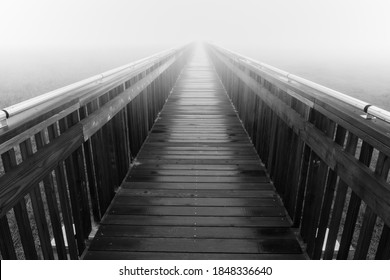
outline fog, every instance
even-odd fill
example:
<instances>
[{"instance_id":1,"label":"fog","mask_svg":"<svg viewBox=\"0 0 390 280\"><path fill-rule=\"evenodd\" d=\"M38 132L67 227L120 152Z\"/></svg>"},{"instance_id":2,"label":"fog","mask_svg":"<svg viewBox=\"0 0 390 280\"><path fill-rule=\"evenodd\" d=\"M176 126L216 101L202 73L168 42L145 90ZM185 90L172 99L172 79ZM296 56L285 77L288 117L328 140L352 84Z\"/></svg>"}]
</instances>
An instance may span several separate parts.
<instances>
[{"instance_id":1,"label":"fog","mask_svg":"<svg viewBox=\"0 0 390 280\"><path fill-rule=\"evenodd\" d=\"M330 0L324 1L302 0L163 0L144 0L140 1L122 0L33 0L0 0L0 107L68 84L167 48L198 40L210 41L306 78L390 109L390 82L388 77L390 72L390 18L388 14L390 2L386 0Z\"/></svg>"}]
</instances>

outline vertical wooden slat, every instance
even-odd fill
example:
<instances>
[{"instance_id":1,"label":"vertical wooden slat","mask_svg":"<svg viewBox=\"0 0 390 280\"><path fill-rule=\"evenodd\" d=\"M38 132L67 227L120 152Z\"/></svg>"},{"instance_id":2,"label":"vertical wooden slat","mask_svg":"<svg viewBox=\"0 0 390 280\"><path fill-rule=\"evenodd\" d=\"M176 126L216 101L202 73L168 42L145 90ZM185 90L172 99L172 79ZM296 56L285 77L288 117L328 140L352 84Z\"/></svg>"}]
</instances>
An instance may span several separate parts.
<instances>
[{"instance_id":1,"label":"vertical wooden slat","mask_svg":"<svg viewBox=\"0 0 390 280\"><path fill-rule=\"evenodd\" d=\"M66 234L70 259L78 259L78 255L77 248L74 231L71 208L69 201L69 196L68 196L65 172L63 162L60 162L55 169L55 173L57 186L58 196L60 201L61 209L62 216ZM48 128L49 141L51 141L59 136L56 123L50 126Z\"/></svg>"},{"instance_id":2,"label":"vertical wooden slat","mask_svg":"<svg viewBox=\"0 0 390 280\"><path fill-rule=\"evenodd\" d=\"M43 204L43 200L41 194L39 185L37 184L32 187L30 194L36 226L37 226L38 234L42 251L43 257L45 259L54 259L54 257L50 240L50 236L49 229L46 218L46 215ZM22 158L24 162L28 157L33 156L33 150L31 141L32 140L28 139L20 144Z\"/></svg>"},{"instance_id":3,"label":"vertical wooden slat","mask_svg":"<svg viewBox=\"0 0 390 280\"><path fill-rule=\"evenodd\" d=\"M318 233L316 238L315 245L312 258L315 259L320 259L322 254L322 250L328 226L329 216L331 211L332 203L334 197L334 193L336 188L337 178L337 173L333 170L330 169L328 175L327 183L325 191L323 205L319 222ZM338 126L336 132L335 143L342 145L344 142L346 135L347 130L340 126Z\"/></svg>"},{"instance_id":4,"label":"vertical wooden slat","mask_svg":"<svg viewBox=\"0 0 390 280\"><path fill-rule=\"evenodd\" d=\"M340 243L340 247L339 252L336 259L347 259L349 255L349 250L353 236L355 227L359 212L361 203L361 198L352 191L350 199L342 236ZM359 159L362 163L368 166L370 163L373 149L367 142L363 141Z\"/></svg>"},{"instance_id":5,"label":"vertical wooden slat","mask_svg":"<svg viewBox=\"0 0 390 280\"><path fill-rule=\"evenodd\" d=\"M116 165L115 141L115 133L113 124L112 120L105 124L102 128L102 135L104 143L104 149L106 156L108 167L109 184L110 200L111 200L115 193L115 188L119 187L118 169ZM108 102L110 98L113 94L111 91L110 93L103 95L100 99L100 106Z\"/></svg>"},{"instance_id":6,"label":"vertical wooden slat","mask_svg":"<svg viewBox=\"0 0 390 280\"><path fill-rule=\"evenodd\" d=\"M91 143L91 139L86 140L83 145L84 147L84 152L86 164L88 183L88 187L91 199L92 212L94 217L95 221L99 222L102 216L99 205L97 180L95 177L96 172L95 169L95 164L93 159ZM83 106L80 110L80 120L88 116L88 109L87 111L88 106Z\"/></svg>"},{"instance_id":7,"label":"vertical wooden slat","mask_svg":"<svg viewBox=\"0 0 390 280\"><path fill-rule=\"evenodd\" d=\"M19 231L19 233L24 252L25 258L28 259L38 259L38 255L35 247L35 243L28 214L26 206L25 198L24 198L14 206L14 212ZM6 173L12 169L17 166L17 162L15 152L13 149L1 155L3 162L4 169Z\"/></svg>"},{"instance_id":8,"label":"vertical wooden slat","mask_svg":"<svg viewBox=\"0 0 390 280\"><path fill-rule=\"evenodd\" d=\"M12 260L16 260L17 258L13 241L7 218L8 217L4 216L0 218L0 249L3 259Z\"/></svg>"},{"instance_id":9,"label":"vertical wooden slat","mask_svg":"<svg viewBox=\"0 0 390 280\"><path fill-rule=\"evenodd\" d=\"M102 217L109 205L111 196L109 191L110 185L110 180L108 164L107 154L104 147L104 141L103 134L102 130L98 130L90 139L90 143L92 151L92 154L96 179L97 190L99 205L99 216ZM90 114L95 111L99 108L98 100L93 100L88 106L88 113Z\"/></svg>"},{"instance_id":10,"label":"vertical wooden slat","mask_svg":"<svg viewBox=\"0 0 390 280\"><path fill-rule=\"evenodd\" d=\"M326 245L323 259L333 259L334 251L338 233L343 211L348 188L347 184L341 180L340 180L337 187L335 200L333 208L332 214L329 225L329 231ZM354 154L357 148L358 138L353 134L349 133L347 140L346 148L345 152L349 154Z\"/></svg>"},{"instance_id":11,"label":"vertical wooden slat","mask_svg":"<svg viewBox=\"0 0 390 280\"><path fill-rule=\"evenodd\" d=\"M369 206L366 206L365 215L364 213L363 223L360 231L359 238L357 243L356 250L354 255L354 259L360 259L358 260L366 259L373 233L377 218L377 216ZM375 170L375 174L376 174L383 179L386 180L388 172L389 172L390 164L388 163L388 159L386 155L380 152L377 161Z\"/></svg>"},{"instance_id":12,"label":"vertical wooden slat","mask_svg":"<svg viewBox=\"0 0 390 280\"><path fill-rule=\"evenodd\" d=\"M285 199L284 203L287 210L291 218L294 219L295 213L295 206L296 202L299 179L299 170L300 164L302 157L303 147L303 143L295 133L292 133L291 147L290 151L291 155L288 162L288 166L286 182L286 186Z\"/></svg>"},{"instance_id":13,"label":"vertical wooden slat","mask_svg":"<svg viewBox=\"0 0 390 280\"><path fill-rule=\"evenodd\" d=\"M56 248L57 254L59 259L67 259L67 255L62 229L61 219L57 203L56 192L54 185L54 181L51 173L46 177L45 177L43 181L45 192L47 204L50 216L51 223L53 231L54 239L56 244ZM35 134L35 138L38 151L39 150L43 149L45 144L45 136L43 132Z\"/></svg>"},{"instance_id":14,"label":"vertical wooden slat","mask_svg":"<svg viewBox=\"0 0 390 280\"><path fill-rule=\"evenodd\" d=\"M309 167L311 150L310 147L305 144L304 146L304 150L299 170L300 172L299 182L298 186L296 204L295 209L295 213L293 221L293 227L299 227L301 222L301 218L303 206L304 197L306 186L308 171Z\"/></svg>"},{"instance_id":15,"label":"vertical wooden slat","mask_svg":"<svg viewBox=\"0 0 390 280\"><path fill-rule=\"evenodd\" d=\"M386 225L384 225L378 247L375 257L376 260L389 260L390 258L390 227Z\"/></svg>"},{"instance_id":16,"label":"vertical wooden slat","mask_svg":"<svg viewBox=\"0 0 390 280\"><path fill-rule=\"evenodd\" d=\"M314 250L316 238L318 234L318 225L322 208L325 185L327 180L329 169L326 164L316 153L312 152L312 161L313 169L309 171L309 177L307 185L307 189L305 199L305 205L301 232L307 239L307 252L310 258L314 258ZM312 121L319 129L325 133L326 137L333 138L335 128L335 124L321 114L312 110Z\"/></svg>"},{"instance_id":17,"label":"vertical wooden slat","mask_svg":"<svg viewBox=\"0 0 390 280\"><path fill-rule=\"evenodd\" d=\"M84 212L83 214L81 194L83 186L79 176L80 176L80 169L84 167L79 165L79 155L80 151L76 150L68 159L65 160L66 173L67 177L68 187L70 198L74 224L76 233L76 238L78 250L79 255L81 255L85 248L85 237L86 233L84 231L83 220ZM69 118L60 120L60 129L61 133L65 132L68 127L68 120L73 121Z\"/></svg>"}]
</instances>

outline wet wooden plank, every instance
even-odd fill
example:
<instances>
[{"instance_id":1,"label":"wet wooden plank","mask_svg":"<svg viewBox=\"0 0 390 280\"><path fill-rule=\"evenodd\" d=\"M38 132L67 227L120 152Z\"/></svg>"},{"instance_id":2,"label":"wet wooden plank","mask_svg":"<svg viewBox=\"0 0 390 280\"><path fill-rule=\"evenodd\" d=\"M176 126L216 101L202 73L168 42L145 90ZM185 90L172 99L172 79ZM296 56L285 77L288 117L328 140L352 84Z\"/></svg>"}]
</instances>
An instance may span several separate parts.
<instances>
[{"instance_id":1,"label":"wet wooden plank","mask_svg":"<svg viewBox=\"0 0 390 280\"><path fill-rule=\"evenodd\" d=\"M86 255L85 259L88 260L134 260L138 259L143 260L159 260L161 259L174 260L244 260L306 260L304 254L239 254L197 253L183 253L147 252L134 252L112 251L89 251Z\"/></svg>"},{"instance_id":2,"label":"wet wooden plank","mask_svg":"<svg viewBox=\"0 0 390 280\"><path fill-rule=\"evenodd\" d=\"M134 197L124 196L118 195L114 200L112 204L121 205L153 205L176 206L234 206L262 206L275 207L280 205L279 201L273 198L250 198L252 199L244 198L182 198L160 197Z\"/></svg>"},{"instance_id":3,"label":"wet wooden plank","mask_svg":"<svg viewBox=\"0 0 390 280\"><path fill-rule=\"evenodd\" d=\"M108 212L109 214L122 215L139 215L172 216L172 215L179 216L187 216L191 215L208 216L227 216L234 217L238 216L267 217L282 217L286 215L283 207L268 207L264 206L258 207L207 207L181 206L129 206L119 205L121 206L112 205Z\"/></svg>"},{"instance_id":4,"label":"wet wooden plank","mask_svg":"<svg viewBox=\"0 0 390 280\"><path fill-rule=\"evenodd\" d=\"M186 252L209 253L252 253L256 254L273 253L301 253L301 249L294 239L277 239L253 240L233 239L229 240L223 239L204 239L170 238L147 238L109 237L96 237L90 248L91 250L98 249L110 251L154 252Z\"/></svg>"},{"instance_id":5,"label":"wet wooden plank","mask_svg":"<svg viewBox=\"0 0 390 280\"><path fill-rule=\"evenodd\" d=\"M246 239L270 239L274 238L281 239L292 239L296 235L288 228L269 228L261 227L263 228L243 227L204 227L182 226L173 227L165 226L142 226L120 225L102 225L96 235L96 236L117 237L136 237L175 238L193 238L195 234L197 238L205 238Z\"/></svg>"},{"instance_id":6,"label":"wet wooden plank","mask_svg":"<svg viewBox=\"0 0 390 280\"><path fill-rule=\"evenodd\" d=\"M206 226L219 226L224 227L228 226L241 227L290 227L290 222L284 217L221 217L213 216L209 217L196 215L188 216L154 216L150 215L146 217L143 215L107 215L102 224L125 225L141 225L146 226L150 225L173 226L195 226L199 227Z\"/></svg>"},{"instance_id":7,"label":"wet wooden plank","mask_svg":"<svg viewBox=\"0 0 390 280\"><path fill-rule=\"evenodd\" d=\"M305 259L294 232L291 228L291 223L270 179L236 113L214 69L205 57L201 57L198 63L189 62L182 72L168 100L136 158L129 175L114 198L84 259Z\"/></svg>"},{"instance_id":8,"label":"wet wooden plank","mask_svg":"<svg viewBox=\"0 0 390 280\"><path fill-rule=\"evenodd\" d=\"M127 178L127 181L148 182L188 182L211 183L224 183L253 182L257 182L262 183L269 182L269 178L265 176L249 177L240 177L226 176L222 177L214 176L149 176L140 174L139 176L135 175L132 175Z\"/></svg>"},{"instance_id":9,"label":"wet wooden plank","mask_svg":"<svg viewBox=\"0 0 390 280\"><path fill-rule=\"evenodd\" d=\"M263 170L236 171L228 171L222 170L224 171L210 170L176 170L136 170L130 173L130 178L134 179L138 177L151 176L209 176L220 176L227 177L225 176L240 177L265 177L266 175L265 171Z\"/></svg>"},{"instance_id":10,"label":"wet wooden plank","mask_svg":"<svg viewBox=\"0 0 390 280\"><path fill-rule=\"evenodd\" d=\"M174 164L166 164L162 165L156 164L142 164L140 165L134 165L131 171L131 173L142 170L151 170L156 172L160 172L164 170L184 170L207 171L214 171L212 172L221 171L247 172L253 171L260 172L266 169L260 164L252 165L244 165L246 164L241 165L237 164L223 165L205 165L188 164L184 165Z\"/></svg>"},{"instance_id":11,"label":"wet wooden plank","mask_svg":"<svg viewBox=\"0 0 390 280\"><path fill-rule=\"evenodd\" d=\"M122 185L122 189L138 188L149 189L181 189L214 190L218 189L221 190L274 190L274 186L270 183L242 183L244 182L236 183L201 183L197 182L193 183L174 183L152 182L124 182Z\"/></svg>"},{"instance_id":12,"label":"wet wooden plank","mask_svg":"<svg viewBox=\"0 0 390 280\"><path fill-rule=\"evenodd\" d=\"M183 190L155 190L133 189L123 189L119 191L119 195L125 196L138 197L167 197L190 198L194 197L197 198L276 198L275 191L239 190L223 190L225 191L217 190L199 190L195 189Z\"/></svg>"}]
</instances>

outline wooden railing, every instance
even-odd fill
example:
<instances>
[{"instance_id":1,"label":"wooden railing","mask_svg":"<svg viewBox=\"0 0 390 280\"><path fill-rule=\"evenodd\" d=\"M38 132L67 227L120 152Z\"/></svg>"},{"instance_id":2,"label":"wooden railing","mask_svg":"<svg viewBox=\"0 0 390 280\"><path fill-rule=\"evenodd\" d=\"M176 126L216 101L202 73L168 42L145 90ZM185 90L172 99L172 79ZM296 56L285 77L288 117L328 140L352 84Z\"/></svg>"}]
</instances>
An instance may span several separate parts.
<instances>
[{"instance_id":1,"label":"wooden railing","mask_svg":"<svg viewBox=\"0 0 390 280\"><path fill-rule=\"evenodd\" d=\"M127 174L132 160L137 154L165 101L188 55L190 46L173 49L116 69L66 87L1 110L0 119L1 126L0 133L0 250L2 259L78 259L84 251L94 223L99 221L109 205L118 187Z\"/></svg>"},{"instance_id":2,"label":"wooden railing","mask_svg":"<svg viewBox=\"0 0 390 280\"><path fill-rule=\"evenodd\" d=\"M217 71L259 155L264 162L294 224L299 230L309 257L315 259L345 259L349 258L360 259L372 258L379 259L390 259L390 186L389 182L390 154L390 113L379 108L295 76L275 68L252 60L230 51L214 45L208 45L207 49L215 65Z\"/></svg>"}]
</instances>

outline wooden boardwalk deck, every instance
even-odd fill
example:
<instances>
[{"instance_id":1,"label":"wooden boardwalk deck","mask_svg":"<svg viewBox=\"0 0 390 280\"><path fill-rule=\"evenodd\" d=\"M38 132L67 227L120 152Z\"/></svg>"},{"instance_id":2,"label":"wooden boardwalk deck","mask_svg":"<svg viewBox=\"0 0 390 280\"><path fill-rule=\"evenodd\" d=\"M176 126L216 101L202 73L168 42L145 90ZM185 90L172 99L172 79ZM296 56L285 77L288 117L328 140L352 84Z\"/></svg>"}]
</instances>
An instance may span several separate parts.
<instances>
[{"instance_id":1,"label":"wooden boardwalk deck","mask_svg":"<svg viewBox=\"0 0 390 280\"><path fill-rule=\"evenodd\" d=\"M159 118L139 154L135 165L114 199L103 220L99 229L86 254L84 259L303 259L304 255L291 228L289 219L252 145L235 112L217 75L205 54L200 51L193 57L181 74Z\"/></svg>"}]
</instances>

